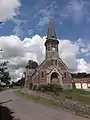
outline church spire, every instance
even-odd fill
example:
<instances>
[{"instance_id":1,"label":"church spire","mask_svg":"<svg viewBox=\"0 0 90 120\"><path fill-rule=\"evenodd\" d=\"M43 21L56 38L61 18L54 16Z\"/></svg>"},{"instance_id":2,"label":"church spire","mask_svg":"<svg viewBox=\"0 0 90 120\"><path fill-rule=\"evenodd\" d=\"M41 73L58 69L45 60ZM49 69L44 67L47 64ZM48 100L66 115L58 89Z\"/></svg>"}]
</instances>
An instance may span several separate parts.
<instances>
[{"instance_id":1,"label":"church spire","mask_svg":"<svg viewBox=\"0 0 90 120\"><path fill-rule=\"evenodd\" d=\"M56 36L56 35L53 23L52 18L53 17L50 17L49 26L48 28L47 39L57 39Z\"/></svg>"}]
</instances>

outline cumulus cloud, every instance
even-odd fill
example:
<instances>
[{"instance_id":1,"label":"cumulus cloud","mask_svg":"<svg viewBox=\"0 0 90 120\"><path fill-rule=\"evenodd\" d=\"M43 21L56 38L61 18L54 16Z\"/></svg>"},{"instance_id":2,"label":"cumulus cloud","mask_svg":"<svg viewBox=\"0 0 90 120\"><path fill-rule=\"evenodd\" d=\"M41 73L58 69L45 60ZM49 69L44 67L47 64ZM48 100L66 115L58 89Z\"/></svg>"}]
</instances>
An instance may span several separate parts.
<instances>
[{"instance_id":1,"label":"cumulus cloud","mask_svg":"<svg viewBox=\"0 0 90 120\"><path fill-rule=\"evenodd\" d=\"M16 79L18 78L16 77L20 77L21 71L25 69L24 68L26 64L28 61L29 60L31 59L37 61L37 62L41 62L44 58L44 45L43 45L45 41L45 37L42 38L38 35L36 35L31 38L25 38L22 42L19 37L12 35L10 36L4 36L0 37L0 48L4 49L3 50L3 52L1 52L1 57L2 55L3 60L8 60L9 62L9 64L8 64L10 72L13 77L11 78Z\"/></svg>"},{"instance_id":2,"label":"cumulus cloud","mask_svg":"<svg viewBox=\"0 0 90 120\"><path fill-rule=\"evenodd\" d=\"M85 72L90 73L90 63L88 63L82 58L80 59L78 59L77 62L78 63L77 67L77 71L80 72Z\"/></svg>"},{"instance_id":3,"label":"cumulus cloud","mask_svg":"<svg viewBox=\"0 0 90 120\"><path fill-rule=\"evenodd\" d=\"M13 80L16 80L21 77L24 70L26 64L30 59L33 60L37 61L40 64L44 59L45 54L45 50L44 43L46 39L46 37L45 35L42 39L39 35L36 35L31 38L25 38L22 42L19 37L13 35L9 36L4 36L0 37L0 48L4 49L0 56L3 57L3 60L8 60L9 62L8 66L10 71L11 76ZM84 47L85 47L82 43L83 42L79 40L74 43L69 40L58 40L60 41L59 48L59 52L60 56L69 68L71 71L76 72L90 72L90 63L88 63L83 59L85 58L77 58L78 54L82 54L80 52L80 41L82 45ZM88 48L90 51L89 47Z\"/></svg>"},{"instance_id":4,"label":"cumulus cloud","mask_svg":"<svg viewBox=\"0 0 90 120\"><path fill-rule=\"evenodd\" d=\"M73 71L75 71L77 68L77 55L79 51L79 50L78 46L74 43L73 43L69 40L60 40L59 48L60 52L60 56L65 62L69 68Z\"/></svg>"},{"instance_id":5,"label":"cumulus cloud","mask_svg":"<svg viewBox=\"0 0 90 120\"><path fill-rule=\"evenodd\" d=\"M3 21L11 19L18 14L19 11L18 10L21 5L19 0L0 0L0 21Z\"/></svg>"}]
</instances>

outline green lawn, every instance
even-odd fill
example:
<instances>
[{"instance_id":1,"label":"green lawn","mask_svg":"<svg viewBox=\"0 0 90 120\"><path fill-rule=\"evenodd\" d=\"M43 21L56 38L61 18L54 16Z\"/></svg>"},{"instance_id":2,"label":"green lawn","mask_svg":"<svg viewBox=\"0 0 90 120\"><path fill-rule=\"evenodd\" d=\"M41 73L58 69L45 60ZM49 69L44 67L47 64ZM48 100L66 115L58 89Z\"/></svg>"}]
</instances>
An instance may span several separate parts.
<instances>
[{"instance_id":1,"label":"green lawn","mask_svg":"<svg viewBox=\"0 0 90 120\"><path fill-rule=\"evenodd\" d=\"M90 92L82 90L65 90L62 92L60 92L60 98L62 99L66 99L64 98L70 99L75 101L79 101L84 104L89 104L90 106Z\"/></svg>"}]
</instances>

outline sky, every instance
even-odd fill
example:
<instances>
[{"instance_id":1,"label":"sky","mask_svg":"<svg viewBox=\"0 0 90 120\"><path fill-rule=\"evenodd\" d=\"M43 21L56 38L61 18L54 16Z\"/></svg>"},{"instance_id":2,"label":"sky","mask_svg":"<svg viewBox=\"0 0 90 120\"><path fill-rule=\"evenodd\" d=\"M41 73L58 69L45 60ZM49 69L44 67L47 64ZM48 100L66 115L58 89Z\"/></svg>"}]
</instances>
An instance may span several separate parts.
<instances>
[{"instance_id":1,"label":"sky","mask_svg":"<svg viewBox=\"0 0 90 120\"><path fill-rule=\"evenodd\" d=\"M62 59L72 72L85 72L90 73L90 0L65 0L61 1L57 0L32 0L34 1L28 0L0 0L0 46L3 50L3 52L0 52L1 61L8 60L9 62L8 66L10 71L10 74L13 80L17 80L21 77L23 72L25 69L24 68L28 60L34 60L38 62L40 64L44 59L45 54L45 50L44 43L46 39L47 32L49 20L49 17L52 16L55 29L57 36L58 41L59 39L59 54Z\"/></svg>"}]
</instances>

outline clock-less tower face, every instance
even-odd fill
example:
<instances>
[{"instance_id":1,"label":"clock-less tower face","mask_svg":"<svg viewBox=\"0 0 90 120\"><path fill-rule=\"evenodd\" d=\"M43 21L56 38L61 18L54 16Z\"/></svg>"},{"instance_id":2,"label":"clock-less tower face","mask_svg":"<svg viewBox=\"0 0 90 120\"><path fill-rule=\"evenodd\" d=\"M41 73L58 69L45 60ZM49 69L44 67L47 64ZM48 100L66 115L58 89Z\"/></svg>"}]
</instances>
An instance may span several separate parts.
<instances>
[{"instance_id":1,"label":"clock-less tower face","mask_svg":"<svg viewBox=\"0 0 90 120\"><path fill-rule=\"evenodd\" d=\"M56 37L56 35L53 24L52 19L51 17L50 19L49 26L46 40L45 44L46 50L46 58L51 57L59 57L58 50L58 46L59 42Z\"/></svg>"}]
</instances>

